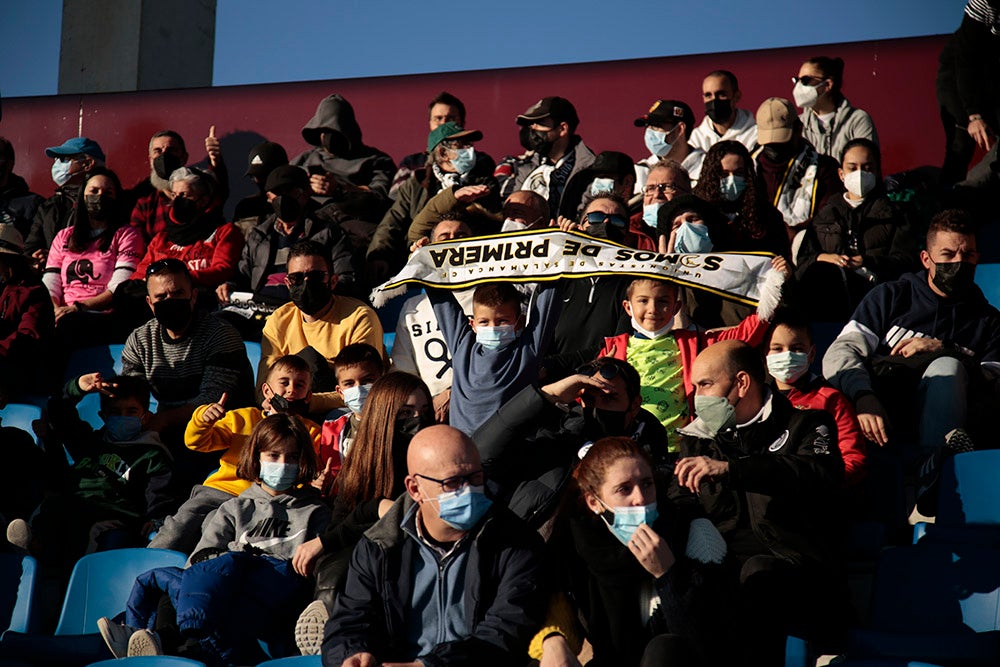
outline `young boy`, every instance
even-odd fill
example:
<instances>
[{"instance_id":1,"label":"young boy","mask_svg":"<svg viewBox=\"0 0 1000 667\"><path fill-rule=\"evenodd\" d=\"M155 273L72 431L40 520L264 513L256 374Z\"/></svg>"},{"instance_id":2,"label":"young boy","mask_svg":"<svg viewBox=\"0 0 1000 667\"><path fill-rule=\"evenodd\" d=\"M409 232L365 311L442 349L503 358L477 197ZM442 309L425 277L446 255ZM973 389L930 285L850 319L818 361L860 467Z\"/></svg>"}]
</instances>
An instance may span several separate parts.
<instances>
[{"instance_id":1,"label":"young boy","mask_svg":"<svg viewBox=\"0 0 1000 667\"><path fill-rule=\"evenodd\" d=\"M319 463L323 466L321 476L323 495L328 495L330 487L342 467L343 459L352 445L358 426L362 409L372 384L384 374L385 368L383 357L374 347L365 343L355 343L344 347L333 361L337 382L336 390L344 400L346 408L332 410L322 425L322 438L319 454Z\"/></svg>"},{"instance_id":2,"label":"young boy","mask_svg":"<svg viewBox=\"0 0 1000 667\"><path fill-rule=\"evenodd\" d=\"M426 288L448 349L452 350L453 376L449 421L452 426L470 435L503 404L524 388L538 379L541 360L552 340L561 303L553 286L548 283L541 283L534 293L527 322L521 308L523 296L511 282L481 284L473 294L473 318L467 318L451 293L440 289Z\"/></svg>"},{"instance_id":3,"label":"young boy","mask_svg":"<svg viewBox=\"0 0 1000 667\"><path fill-rule=\"evenodd\" d=\"M674 319L681 307L678 285L671 282L644 278L636 279L629 285L623 307L631 319L632 332L605 339L605 343L597 357L610 356L627 361L638 371L642 380L641 394L643 401L642 407L656 416L667 430L670 438L668 447L671 452L677 452L676 429L688 424L693 413L694 386L691 381L691 368L695 358L702 349L719 340L741 340L753 346L760 345L768 329L767 321L780 297L780 279L769 277L756 314L750 315L735 327L706 332L693 328L673 328ZM779 273L784 273L785 261L776 257L771 266Z\"/></svg>"},{"instance_id":4,"label":"young boy","mask_svg":"<svg viewBox=\"0 0 1000 667\"><path fill-rule=\"evenodd\" d=\"M264 399L261 408L250 407L225 411L226 393L217 402L196 408L185 432L185 445L194 451L205 452L225 450L220 459L219 469L210 475L203 483L194 487L188 500L184 502L173 516L168 517L149 546L159 548L167 548L189 553L200 539L202 522L207 515L226 501L248 489L251 483L236 476L236 468L242 451L255 425L274 412L296 413L311 433L318 451L321 439L321 427L303 416L308 409L312 376L308 362L295 355L287 355L277 359L270 367L266 381L260 386Z\"/></svg>"},{"instance_id":5,"label":"young boy","mask_svg":"<svg viewBox=\"0 0 1000 667\"><path fill-rule=\"evenodd\" d=\"M766 361L769 372L774 379L777 389L784 394L796 408L825 410L835 418L838 430L837 436L845 467L844 487L855 487L866 475L866 444L851 402L839 391L830 386L823 378L808 371L815 357L815 349L807 323L784 312L775 322L766 345Z\"/></svg>"},{"instance_id":6,"label":"young boy","mask_svg":"<svg viewBox=\"0 0 1000 667\"><path fill-rule=\"evenodd\" d=\"M48 421L35 426L54 465L53 493L43 500L29 527L21 518L11 522L8 533L20 547L28 549L44 563L65 566L67 574L77 559L86 552L96 549L143 545L152 523L162 519L172 508L173 498L167 491L172 473L172 459L156 433L148 430L150 390L143 378L121 377L105 380L96 372L69 381L63 398L53 398L49 403ZM105 425L96 432L78 417L76 405L86 393L100 391L100 413ZM67 468L67 451L75 462Z\"/></svg>"}]
</instances>

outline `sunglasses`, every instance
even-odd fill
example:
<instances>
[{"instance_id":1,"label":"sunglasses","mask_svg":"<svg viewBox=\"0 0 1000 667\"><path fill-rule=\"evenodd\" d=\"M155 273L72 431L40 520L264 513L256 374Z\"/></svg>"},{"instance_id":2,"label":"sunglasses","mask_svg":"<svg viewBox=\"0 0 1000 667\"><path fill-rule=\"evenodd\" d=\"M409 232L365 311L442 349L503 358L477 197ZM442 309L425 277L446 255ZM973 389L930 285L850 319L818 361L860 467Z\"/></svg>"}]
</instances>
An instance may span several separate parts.
<instances>
[{"instance_id":1,"label":"sunglasses","mask_svg":"<svg viewBox=\"0 0 1000 667\"><path fill-rule=\"evenodd\" d=\"M166 258L151 263L146 270L146 278L161 273L177 274L182 273L186 275L189 273L186 264L180 260L175 258Z\"/></svg>"},{"instance_id":2,"label":"sunglasses","mask_svg":"<svg viewBox=\"0 0 1000 667\"><path fill-rule=\"evenodd\" d=\"M321 282L327 280L328 272L324 270L312 270L314 271L287 273L286 275L286 279L289 284L293 286L299 286L307 279L312 282Z\"/></svg>"},{"instance_id":3,"label":"sunglasses","mask_svg":"<svg viewBox=\"0 0 1000 667\"><path fill-rule=\"evenodd\" d=\"M616 227L621 228L625 228L628 223L626 219L616 214L607 214L600 212L591 212L585 215L587 223L591 225L598 225L607 222Z\"/></svg>"}]
</instances>

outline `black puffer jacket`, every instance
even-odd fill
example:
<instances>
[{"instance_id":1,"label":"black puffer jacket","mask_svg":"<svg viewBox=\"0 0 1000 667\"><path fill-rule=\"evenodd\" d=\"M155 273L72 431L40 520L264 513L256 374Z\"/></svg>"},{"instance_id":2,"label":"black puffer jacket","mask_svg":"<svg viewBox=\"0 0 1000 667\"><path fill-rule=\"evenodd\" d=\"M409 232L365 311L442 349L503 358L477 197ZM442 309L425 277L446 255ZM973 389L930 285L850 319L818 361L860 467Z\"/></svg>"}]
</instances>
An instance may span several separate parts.
<instances>
[{"instance_id":1,"label":"black puffer jacket","mask_svg":"<svg viewBox=\"0 0 1000 667\"><path fill-rule=\"evenodd\" d=\"M42 197L30 191L26 181L21 177L11 173L5 186L0 186L0 223L13 224L23 237L27 237L34 217L38 208L43 201Z\"/></svg>"}]
</instances>

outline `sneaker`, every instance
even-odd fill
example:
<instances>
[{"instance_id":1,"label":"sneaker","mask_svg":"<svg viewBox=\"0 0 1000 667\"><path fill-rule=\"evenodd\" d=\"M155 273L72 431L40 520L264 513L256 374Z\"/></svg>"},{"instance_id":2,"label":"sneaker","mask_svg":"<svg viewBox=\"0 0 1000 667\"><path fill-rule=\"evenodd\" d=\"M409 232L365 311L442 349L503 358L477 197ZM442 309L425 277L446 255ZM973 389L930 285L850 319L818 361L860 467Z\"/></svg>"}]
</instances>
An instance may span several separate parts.
<instances>
[{"instance_id":1,"label":"sneaker","mask_svg":"<svg viewBox=\"0 0 1000 667\"><path fill-rule=\"evenodd\" d=\"M296 644L302 655L319 655L324 635L325 624L330 616L325 604L320 600L315 600L306 607L297 620L294 633Z\"/></svg>"},{"instance_id":2,"label":"sneaker","mask_svg":"<svg viewBox=\"0 0 1000 667\"><path fill-rule=\"evenodd\" d=\"M160 639L156 632L146 629L139 629L130 636L127 646L127 657L146 656L155 656L164 655Z\"/></svg>"},{"instance_id":3,"label":"sneaker","mask_svg":"<svg viewBox=\"0 0 1000 667\"><path fill-rule=\"evenodd\" d=\"M8 525L6 531L6 537L8 542L24 554L28 554L31 541L32 541L32 532L30 527L25 520L18 518L11 521Z\"/></svg>"},{"instance_id":4,"label":"sneaker","mask_svg":"<svg viewBox=\"0 0 1000 667\"><path fill-rule=\"evenodd\" d=\"M956 428L946 434L944 449L952 455L970 452L975 450L975 445L971 437L964 429Z\"/></svg>"},{"instance_id":5,"label":"sneaker","mask_svg":"<svg viewBox=\"0 0 1000 667\"><path fill-rule=\"evenodd\" d=\"M97 620L97 626L101 635L112 654L116 658L123 658L127 656L130 637L139 629L123 624L117 623L106 617L102 617Z\"/></svg>"}]
</instances>

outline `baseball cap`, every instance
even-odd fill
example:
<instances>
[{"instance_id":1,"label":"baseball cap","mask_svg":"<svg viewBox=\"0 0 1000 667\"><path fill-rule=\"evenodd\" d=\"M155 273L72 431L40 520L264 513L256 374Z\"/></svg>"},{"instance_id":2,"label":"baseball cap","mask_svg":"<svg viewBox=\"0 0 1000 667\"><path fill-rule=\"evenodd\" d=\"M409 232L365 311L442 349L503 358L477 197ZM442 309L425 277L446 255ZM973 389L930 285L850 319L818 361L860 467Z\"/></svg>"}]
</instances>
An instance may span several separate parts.
<instances>
[{"instance_id":1,"label":"baseball cap","mask_svg":"<svg viewBox=\"0 0 1000 667\"><path fill-rule=\"evenodd\" d=\"M634 120L634 124L637 128L651 125L661 127L666 123L684 122L689 130L693 129L695 121L693 112L685 102L677 100L657 100L645 115Z\"/></svg>"},{"instance_id":2,"label":"baseball cap","mask_svg":"<svg viewBox=\"0 0 1000 667\"><path fill-rule=\"evenodd\" d=\"M45 148L46 157L53 158L83 154L88 155L103 162L105 161L105 155L98 143L87 137L77 137L66 140L61 146Z\"/></svg>"},{"instance_id":3,"label":"baseball cap","mask_svg":"<svg viewBox=\"0 0 1000 667\"><path fill-rule=\"evenodd\" d=\"M775 143L784 143L790 141L793 136L793 129L798 118L793 105L786 98L770 97L761 104L756 113L756 120L758 131L758 144L763 145Z\"/></svg>"},{"instance_id":4,"label":"baseball cap","mask_svg":"<svg viewBox=\"0 0 1000 667\"><path fill-rule=\"evenodd\" d=\"M274 142L266 141L255 146L250 152L248 158L248 167L246 175L261 176L265 176L278 166L287 165L289 161L286 151L280 144Z\"/></svg>"},{"instance_id":5,"label":"baseball cap","mask_svg":"<svg viewBox=\"0 0 1000 667\"><path fill-rule=\"evenodd\" d=\"M538 101L523 113L517 116L517 124L522 125L530 125L546 118L550 118L557 123L565 121L572 127L578 125L579 119L574 106L567 99L560 97L545 97Z\"/></svg>"},{"instance_id":6,"label":"baseball cap","mask_svg":"<svg viewBox=\"0 0 1000 667\"><path fill-rule=\"evenodd\" d=\"M439 126L430 132L428 138L427 151L431 152L441 141L448 140L466 139L468 141L477 141L483 138L482 132L478 130L467 130L454 122L447 122Z\"/></svg>"},{"instance_id":7,"label":"baseball cap","mask_svg":"<svg viewBox=\"0 0 1000 667\"><path fill-rule=\"evenodd\" d=\"M297 187L306 190L310 189L310 184L309 177L306 171L296 166L286 164L277 167L271 171L267 178L265 186L265 190L271 192Z\"/></svg>"}]
</instances>

